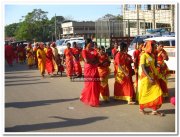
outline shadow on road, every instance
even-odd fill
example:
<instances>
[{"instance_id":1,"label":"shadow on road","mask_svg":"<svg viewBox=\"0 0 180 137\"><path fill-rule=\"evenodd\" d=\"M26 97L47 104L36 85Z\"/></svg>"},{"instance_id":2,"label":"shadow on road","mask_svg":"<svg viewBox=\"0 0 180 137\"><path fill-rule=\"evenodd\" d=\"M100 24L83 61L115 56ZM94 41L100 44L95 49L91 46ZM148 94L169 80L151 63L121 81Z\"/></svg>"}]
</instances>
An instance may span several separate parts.
<instances>
[{"instance_id":1,"label":"shadow on road","mask_svg":"<svg viewBox=\"0 0 180 137\"><path fill-rule=\"evenodd\" d=\"M119 105L123 105L127 104L127 101L119 100L114 100L114 98L112 97L110 97L110 101L108 102L100 101L100 105L101 103L100 107L107 107Z\"/></svg>"},{"instance_id":2,"label":"shadow on road","mask_svg":"<svg viewBox=\"0 0 180 137\"><path fill-rule=\"evenodd\" d=\"M167 109L165 110L159 110L159 112L161 112L165 114L175 114L175 109Z\"/></svg>"},{"instance_id":3,"label":"shadow on road","mask_svg":"<svg viewBox=\"0 0 180 137\"><path fill-rule=\"evenodd\" d=\"M5 76L5 79L11 79L24 78L29 78L38 77L42 78L42 76L31 76L26 75L22 76Z\"/></svg>"},{"instance_id":4,"label":"shadow on road","mask_svg":"<svg viewBox=\"0 0 180 137\"><path fill-rule=\"evenodd\" d=\"M47 129L60 128L67 127L78 126L87 124L107 119L109 117L104 117L100 116L96 117L92 117L80 119L65 118L57 116L53 116L49 118L55 118L64 120L64 121L48 123L44 123L28 125L20 125L12 127L6 128L5 127L5 132L22 132L33 131Z\"/></svg>"},{"instance_id":5,"label":"shadow on road","mask_svg":"<svg viewBox=\"0 0 180 137\"><path fill-rule=\"evenodd\" d=\"M5 86L14 86L23 85L27 85L34 84L32 85L36 84L40 84L51 83L49 82L34 82L30 83L23 83L11 84L5 84Z\"/></svg>"},{"instance_id":6,"label":"shadow on road","mask_svg":"<svg viewBox=\"0 0 180 137\"><path fill-rule=\"evenodd\" d=\"M32 70L31 72L25 71L12 71L8 72L5 72L5 76L7 74L12 74L17 73L15 74L20 73L18 74L27 73L34 73Z\"/></svg>"},{"instance_id":7,"label":"shadow on road","mask_svg":"<svg viewBox=\"0 0 180 137\"><path fill-rule=\"evenodd\" d=\"M80 98L73 98L71 99L63 99L49 100L36 101L26 102L19 102L5 103L5 107L8 108L8 107L21 108L26 108L39 106L48 105L55 103L65 102L70 101L78 100Z\"/></svg>"},{"instance_id":8,"label":"shadow on road","mask_svg":"<svg viewBox=\"0 0 180 137\"><path fill-rule=\"evenodd\" d=\"M34 79L26 80L22 79L24 80L9 80L7 81L6 79L5 83L18 82L24 81L22 82L27 81L38 81L42 79Z\"/></svg>"}]
</instances>

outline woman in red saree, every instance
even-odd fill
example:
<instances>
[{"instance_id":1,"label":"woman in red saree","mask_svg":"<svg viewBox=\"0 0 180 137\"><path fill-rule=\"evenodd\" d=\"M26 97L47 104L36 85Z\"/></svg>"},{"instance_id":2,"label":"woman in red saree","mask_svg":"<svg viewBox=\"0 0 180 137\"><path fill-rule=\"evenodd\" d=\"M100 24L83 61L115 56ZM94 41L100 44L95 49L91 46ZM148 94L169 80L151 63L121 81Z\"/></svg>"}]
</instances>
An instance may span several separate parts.
<instances>
[{"instance_id":1,"label":"woman in red saree","mask_svg":"<svg viewBox=\"0 0 180 137\"><path fill-rule=\"evenodd\" d=\"M134 85L137 93L138 83L138 72L139 68L140 56L144 42L140 42L142 43L138 43L136 46L136 48L134 52L133 53L134 61L133 59L134 65L135 79L135 84Z\"/></svg>"},{"instance_id":2,"label":"woman in red saree","mask_svg":"<svg viewBox=\"0 0 180 137\"><path fill-rule=\"evenodd\" d=\"M12 67L13 65L13 59L14 55L13 46L11 45L5 45L5 58L8 64L8 65Z\"/></svg>"},{"instance_id":3,"label":"woman in red saree","mask_svg":"<svg viewBox=\"0 0 180 137\"><path fill-rule=\"evenodd\" d=\"M131 65L133 62L132 56L128 54L128 48L126 52L126 55L125 59L126 57L125 66L127 66L129 74L129 77L130 81L132 86L133 84L133 100L136 100L136 96L134 86L133 79L132 78L134 74L133 73L132 65Z\"/></svg>"},{"instance_id":4,"label":"woman in red saree","mask_svg":"<svg viewBox=\"0 0 180 137\"><path fill-rule=\"evenodd\" d=\"M85 79L84 87L81 93L80 100L84 103L89 105L95 107L99 106L100 87L99 76L97 66L98 68L98 54L96 50L94 50L92 46L93 46L92 41L91 39L87 39L86 42L86 48L82 51L82 55L84 59L84 81Z\"/></svg>"},{"instance_id":5,"label":"woman in red saree","mask_svg":"<svg viewBox=\"0 0 180 137\"><path fill-rule=\"evenodd\" d=\"M114 93L114 99L116 99L128 101L128 104L132 104L136 103L132 101L133 95L133 90L134 92L133 88L134 88L132 84L130 79L130 75L129 75L130 73L128 67L126 63L128 61L127 58L126 52L128 47L127 44L123 43L121 43L120 46L120 52L118 52L115 59L116 59L117 65L118 66L116 75L115 76Z\"/></svg>"},{"instance_id":6,"label":"woman in red saree","mask_svg":"<svg viewBox=\"0 0 180 137\"><path fill-rule=\"evenodd\" d=\"M74 72L76 76L77 77L81 77L82 75L82 68L80 62L80 56L81 52L79 48L78 49L77 45L75 41L73 44L72 52L73 50L73 64Z\"/></svg>"},{"instance_id":7,"label":"woman in red saree","mask_svg":"<svg viewBox=\"0 0 180 137\"><path fill-rule=\"evenodd\" d=\"M167 53L163 48L163 43L159 43L157 47L157 67L158 73L159 73L163 76L159 79L159 83L161 88L163 92L163 97L168 97L169 95L167 84L167 79L169 75L169 70L165 62L165 59L167 62L169 58L168 57Z\"/></svg>"},{"instance_id":8,"label":"woman in red saree","mask_svg":"<svg viewBox=\"0 0 180 137\"><path fill-rule=\"evenodd\" d=\"M73 52L71 47L70 49L71 45L70 43L67 43L67 47L64 51L64 56L66 67L66 73L67 77L72 78L74 72L73 69Z\"/></svg>"},{"instance_id":9,"label":"woman in red saree","mask_svg":"<svg viewBox=\"0 0 180 137\"><path fill-rule=\"evenodd\" d=\"M142 54L140 58L139 76L138 87L139 96L138 97L140 107L140 111L142 114L146 114L147 112L143 109L147 108L151 108L152 109L152 113L151 114L155 115L164 116L164 114L157 111L161 106L162 104L162 91L160 86L159 85L159 80L160 74L159 76L157 70L155 67L155 61L154 54L155 42L153 41L147 41L146 45L145 46L145 53Z\"/></svg>"},{"instance_id":10,"label":"woman in red saree","mask_svg":"<svg viewBox=\"0 0 180 137\"><path fill-rule=\"evenodd\" d=\"M118 49L118 44L116 43L115 42L114 47L111 52L112 52L112 56L114 60L114 77L116 75L117 71L117 66L116 59L115 59L118 52L119 52Z\"/></svg>"},{"instance_id":11,"label":"woman in red saree","mask_svg":"<svg viewBox=\"0 0 180 137\"><path fill-rule=\"evenodd\" d=\"M48 43L46 47L45 53L46 55L46 61L45 65L46 71L47 71L49 75L53 75L54 69L53 60L54 56L52 50L50 46L50 43Z\"/></svg>"},{"instance_id":12,"label":"woman in red saree","mask_svg":"<svg viewBox=\"0 0 180 137\"><path fill-rule=\"evenodd\" d=\"M110 93L109 92L108 78L110 73L110 69L109 67L111 62L110 61L107 54L105 53L105 49L102 45L99 49L99 63L98 68L99 76L101 81L100 82L100 94L102 98L105 102L109 102Z\"/></svg>"}]
</instances>

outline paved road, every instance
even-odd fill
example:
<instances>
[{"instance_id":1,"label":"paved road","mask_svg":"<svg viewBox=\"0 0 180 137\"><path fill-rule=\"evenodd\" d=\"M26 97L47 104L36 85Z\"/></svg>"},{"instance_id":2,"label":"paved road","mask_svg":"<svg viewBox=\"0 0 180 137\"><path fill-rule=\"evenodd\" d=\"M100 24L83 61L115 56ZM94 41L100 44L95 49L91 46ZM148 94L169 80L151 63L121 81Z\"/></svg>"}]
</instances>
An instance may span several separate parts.
<instances>
[{"instance_id":1,"label":"paved road","mask_svg":"<svg viewBox=\"0 0 180 137\"><path fill-rule=\"evenodd\" d=\"M107 132L111 133L114 132L118 134L122 134L130 132L140 133L144 132L161 133L159 132L168 133L175 133L175 107L169 103L169 101L164 103L160 110L167 115L163 117L149 115L145 116L139 113L138 108L140 107L137 105L127 105L126 102L120 101L114 101L111 99L110 103L108 104L102 102L100 107L92 107L85 105L79 101L79 97L83 86L83 82L71 82L63 73L63 77L54 77L52 78L48 77L41 79L39 71L35 69L29 70L26 65L15 64L15 66L11 68L5 65L5 132L57 132L61 133L68 132L68 133L75 132L98 132L100 133ZM175 92L175 77L173 74L168 80L169 91L171 96L174 96ZM110 89L110 93L111 97L113 96L113 86L114 82L113 73L112 73L109 80Z\"/></svg>"}]
</instances>

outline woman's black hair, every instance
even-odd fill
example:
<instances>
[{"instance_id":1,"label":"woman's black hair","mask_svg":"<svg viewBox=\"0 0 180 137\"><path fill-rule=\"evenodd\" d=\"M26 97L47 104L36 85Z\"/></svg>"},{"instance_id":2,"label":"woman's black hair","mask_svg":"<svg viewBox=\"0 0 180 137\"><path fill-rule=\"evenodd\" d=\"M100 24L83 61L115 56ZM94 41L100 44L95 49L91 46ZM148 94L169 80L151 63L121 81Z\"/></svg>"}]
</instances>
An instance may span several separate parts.
<instances>
[{"instance_id":1,"label":"woman's black hair","mask_svg":"<svg viewBox=\"0 0 180 137\"><path fill-rule=\"evenodd\" d=\"M68 42L67 45L68 47L68 45L71 46L71 43Z\"/></svg>"},{"instance_id":2,"label":"woman's black hair","mask_svg":"<svg viewBox=\"0 0 180 137\"><path fill-rule=\"evenodd\" d=\"M105 50L104 46L101 46L97 49L101 50Z\"/></svg>"},{"instance_id":3,"label":"woman's black hair","mask_svg":"<svg viewBox=\"0 0 180 137\"><path fill-rule=\"evenodd\" d=\"M120 45L120 51L125 51L127 47L127 44L123 42L121 42Z\"/></svg>"},{"instance_id":4,"label":"woman's black hair","mask_svg":"<svg viewBox=\"0 0 180 137\"><path fill-rule=\"evenodd\" d=\"M85 49L87 45L93 41L89 38L88 37L85 41Z\"/></svg>"},{"instance_id":5,"label":"woman's black hair","mask_svg":"<svg viewBox=\"0 0 180 137\"><path fill-rule=\"evenodd\" d=\"M73 42L73 45L77 45L77 43L75 42Z\"/></svg>"}]
</instances>

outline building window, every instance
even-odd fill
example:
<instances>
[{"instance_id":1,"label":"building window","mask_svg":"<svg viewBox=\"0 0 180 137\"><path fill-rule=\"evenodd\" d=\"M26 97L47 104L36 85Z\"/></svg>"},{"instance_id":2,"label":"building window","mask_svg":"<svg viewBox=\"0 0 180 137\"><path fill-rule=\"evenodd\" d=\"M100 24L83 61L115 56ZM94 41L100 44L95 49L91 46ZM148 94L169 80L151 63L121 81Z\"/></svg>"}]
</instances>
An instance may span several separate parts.
<instances>
[{"instance_id":1,"label":"building window","mask_svg":"<svg viewBox=\"0 0 180 137\"><path fill-rule=\"evenodd\" d=\"M140 5L140 9L143 10L151 10L151 5Z\"/></svg>"},{"instance_id":2,"label":"building window","mask_svg":"<svg viewBox=\"0 0 180 137\"><path fill-rule=\"evenodd\" d=\"M126 6L125 4L125 9L128 10L133 11L131 10L136 10L136 5L130 4L132 5L127 4Z\"/></svg>"},{"instance_id":3,"label":"building window","mask_svg":"<svg viewBox=\"0 0 180 137\"><path fill-rule=\"evenodd\" d=\"M75 31L84 30L84 27L75 27L74 29Z\"/></svg>"},{"instance_id":4,"label":"building window","mask_svg":"<svg viewBox=\"0 0 180 137\"><path fill-rule=\"evenodd\" d=\"M168 28L171 28L171 25L170 24L162 23L156 23L156 28L166 28L168 31Z\"/></svg>"},{"instance_id":5,"label":"building window","mask_svg":"<svg viewBox=\"0 0 180 137\"><path fill-rule=\"evenodd\" d=\"M130 28L137 28L137 22L129 22Z\"/></svg>"},{"instance_id":6,"label":"building window","mask_svg":"<svg viewBox=\"0 0 180 137\"><path fill-rule=\"evenodd\" d=\"M165 5L161 4L163 5L157 5L156 9L159 10L170 10L170 5Z\"/></svg>"},{"instance_id":7,"label":"building window","mask_svg":"<svg viewBox=\"0 0 180 137\"><path fill-rule=\"evenodd\" d=\"M152 23L148 22L140 22L140 28L142 29L146 28L144 29L151 29L152 27Z\"/></svg>"}]
</instances>

